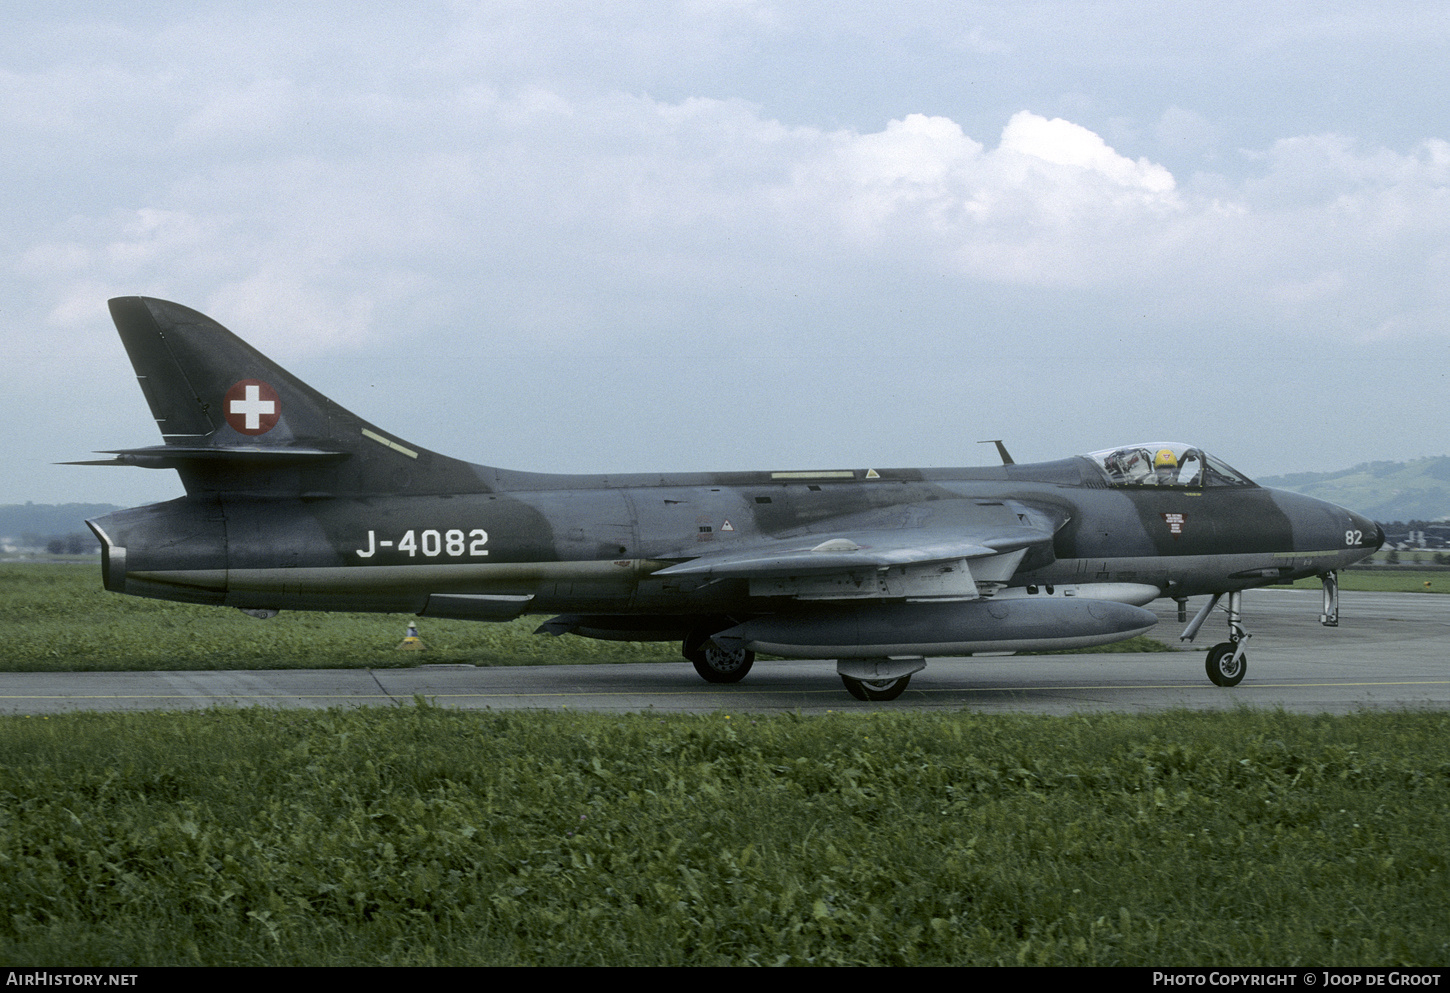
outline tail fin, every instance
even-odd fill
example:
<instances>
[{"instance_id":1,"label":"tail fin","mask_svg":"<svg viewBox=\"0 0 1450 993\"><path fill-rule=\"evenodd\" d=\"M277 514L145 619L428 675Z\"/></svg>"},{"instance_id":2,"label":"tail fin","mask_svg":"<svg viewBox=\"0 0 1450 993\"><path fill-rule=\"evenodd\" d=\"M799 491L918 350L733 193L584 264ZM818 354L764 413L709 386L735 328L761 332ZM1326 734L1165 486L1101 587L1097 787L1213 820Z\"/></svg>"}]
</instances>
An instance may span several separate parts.
<instances>
[{"instance_id":1,"label":"tail fin","mask_svg":"<svg viewBox=\"0 0 1450 993\"><path fill-rule=\"evenodd\" d=\"M477 467L427 451L393 437L330 401L207 316L175 303L144 297L124 297L110 300L111 313L165 443L147 448L110 451L116 458L100 463L177 469L188 493L237 491L268 495L355 495L381 493L437 493L488 490Z\"/></svg>"}]
</instances>

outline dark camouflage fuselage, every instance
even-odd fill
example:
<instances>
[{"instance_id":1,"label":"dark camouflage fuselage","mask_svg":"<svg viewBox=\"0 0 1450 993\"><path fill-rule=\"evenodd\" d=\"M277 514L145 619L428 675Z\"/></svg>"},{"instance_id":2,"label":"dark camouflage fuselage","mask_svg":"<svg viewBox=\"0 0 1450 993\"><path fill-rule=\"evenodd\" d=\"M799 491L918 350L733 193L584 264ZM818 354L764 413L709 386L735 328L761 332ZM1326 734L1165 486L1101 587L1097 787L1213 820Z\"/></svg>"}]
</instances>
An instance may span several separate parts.
<instances>
[{"instance_id":1,"label":"dark camouflage fuselage","mask_svg":"<svg viewBox=\"0 0 1450 993\"><path fill-rule=\"evenodd\" d=\"M1378 549L1383 535L1372 521L1327 503L1238 481L1226 485L1132 485L1113 479L1090 457L1036 464L954 469L887 469L590 476L534 474L460 462L399 440L331 402L205 316L166 301L124 297L111 302L113 314L165 443L116 453L110 463L178 470L189 495L171 502L119 512L90 523L104 545L104 585L113 591L254 610L364 610L502 621L526 612L572 615L572 629L601 636L664 637L770 615L836 617L855 604L876 612L879 630L945 615L941 604L1064 594L1127 603L1227 592L1334 571ZM1123 615L1110 622L1125 631L1138 622Z\"/></svg>"}]
</instances>

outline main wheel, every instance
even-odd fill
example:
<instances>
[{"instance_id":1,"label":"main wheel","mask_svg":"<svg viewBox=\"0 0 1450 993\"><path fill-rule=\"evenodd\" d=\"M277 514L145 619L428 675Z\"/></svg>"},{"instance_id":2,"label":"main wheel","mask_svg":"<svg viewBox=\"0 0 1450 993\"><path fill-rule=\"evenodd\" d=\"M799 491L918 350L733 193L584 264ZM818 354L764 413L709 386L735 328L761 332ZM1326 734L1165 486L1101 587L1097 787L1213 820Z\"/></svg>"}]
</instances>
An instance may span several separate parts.
<instances>
[{"instance_id":1,"label":"main wheel","mask_svg":"<svg viewBox=\"0 0 1450 993\"><path fill-rule=\"evenodd\" d=\"M1241 655L1235 660L1234 655L1237 645L1233 642L1224 642L1213 647L1207 655L1206 666L1207 675L1216 686L1231 687L1241 682L1246 672L1247 662L1246 654Z\"/></svg>"},{"instance_id":2,"label":"main wheel","mask_svg":"<svg viewBox=\"0 0 1450 993\"><path fill-rule=\"evenodd\" d=\"M862 701L888 701L896 699L906 690L910 681L910 675L900 677L895 679L873 680L863 680L841 674L842 681L847 691L855 698Z\"/></svg>"},{"instance_id":3,"label":"main wheel","mask_svg":"<svg viewBox=\"0 0 1450 993\"><path fill-rule=\"evenodd\" d=\"M707 681L713 683L732 683L740 681L752 668L755 657L754 651L743 649L728 651L721 648L710 640L709 633L698 631L691 633L685 640L682 647L682 653L693 665L698 674Z\"/></svg>"}]
</instances>

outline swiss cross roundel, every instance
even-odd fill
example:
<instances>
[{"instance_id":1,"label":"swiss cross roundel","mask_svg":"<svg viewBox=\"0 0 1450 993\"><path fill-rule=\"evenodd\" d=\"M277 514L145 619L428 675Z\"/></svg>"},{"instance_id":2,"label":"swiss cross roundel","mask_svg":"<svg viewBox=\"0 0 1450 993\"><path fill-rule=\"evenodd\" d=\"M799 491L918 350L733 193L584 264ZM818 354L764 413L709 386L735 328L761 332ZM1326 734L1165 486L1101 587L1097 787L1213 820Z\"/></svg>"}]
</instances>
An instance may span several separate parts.
<instances>
[{"instance_id":1,"label":"swiss cross roundel","mask_svg":"<svg viewBox=\"0 0 1450 993\"><path fill-rule=\"evenodd\" d=\"M223 404L225 420L238 432L248 435L260 435L272 429L278 422L280 415L280 403L277 393L267 383L254 379L245 379L234 384L225 395Z\"/></svg>"}]
</instances>

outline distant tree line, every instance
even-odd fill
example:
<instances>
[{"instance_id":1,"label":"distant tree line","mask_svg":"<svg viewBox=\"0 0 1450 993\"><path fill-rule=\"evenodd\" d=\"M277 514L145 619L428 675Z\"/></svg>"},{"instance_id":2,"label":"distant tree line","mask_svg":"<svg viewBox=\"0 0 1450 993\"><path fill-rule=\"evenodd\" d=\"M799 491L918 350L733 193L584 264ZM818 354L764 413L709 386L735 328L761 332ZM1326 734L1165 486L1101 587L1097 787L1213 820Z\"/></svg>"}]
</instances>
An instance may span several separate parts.
<instances>
[{"instance_id":1,"label":"distant tree line","mask_svg":"<svg viewBox=\"0 0 1450 993\"><path fill-rule=\"evenodd\" d=\"M89 533L74 532L64 536L55 536L48 539L45 546L47 552L54 555L67 554L85 554L98 552L100 548L99 542Z\"/></svg>"},{"instance_id":2,"label":"distant tree line","mask_svg":"<svg viewBox=\"0 0 1450 993\"><path fill-rule=\"evenodd\" d=\"M31 553L43 551L53 555L67 555L94 554L100 551L100 543L90 532L74 531L69 533L47 535L34 532L28 532L0 538L0 544L7 546L12 550Z\"/></svg>"}]
</instances>

